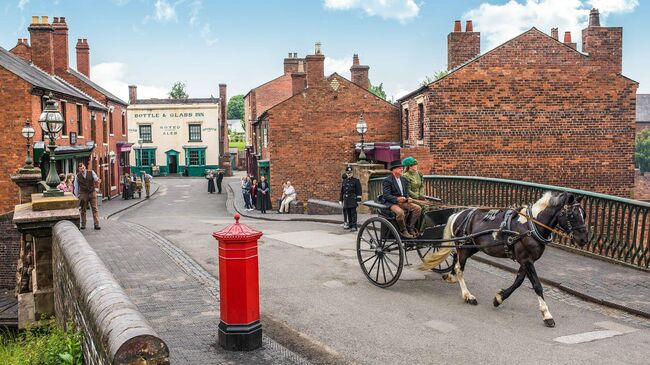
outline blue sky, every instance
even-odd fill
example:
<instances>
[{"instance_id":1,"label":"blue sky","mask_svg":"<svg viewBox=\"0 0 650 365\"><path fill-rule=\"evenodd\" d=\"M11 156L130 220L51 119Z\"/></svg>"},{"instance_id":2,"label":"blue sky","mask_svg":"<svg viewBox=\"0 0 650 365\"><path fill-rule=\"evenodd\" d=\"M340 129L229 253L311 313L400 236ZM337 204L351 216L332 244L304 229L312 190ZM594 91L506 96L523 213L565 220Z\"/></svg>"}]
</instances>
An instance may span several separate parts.
<instances>
[{"instance_id":1,"label":"blue sky","mask_svg":"<svg viewBox=\"0 0 650 365\"><path fill-rule=\"evenodd\" d=\"M481 32L481 51L484 52L534 26L550 34L550 27L558 27L561 35L569 29L580 46L580 30L586 26L590 7L594 6L601 10L601 26L624 26L623 74L639 82L639 93L650 93L650 68L646 66L650 56L648 21L650 17L650 0L460 0L456 1L426 0L260 0L254 1L230 0L2 0L0 10L5 15L0 25L0 46L11 49L19 37L28 38L27 28L32 15L65 16L69 27L70 63L75 68L74 48L77 38L87 38L91 48L91 78L122 98L127 99L127 84L137 84L139 97L163 97L175 81L186 82L190 97L218 96L218 83L227 83L229 96L239 94L282 74L282 60L290 52L297 52L300 57L313 53L314 42L320 41L326 58L326 73L337 72L348 78L353 53L358 53L362 64L370 65L370 78L373 84L383 83L388 96L397 97L415 89L426 76L446 68L447 54L446 40L455 20L473 20L474 30Z\"/></svg>"}]
</instances>

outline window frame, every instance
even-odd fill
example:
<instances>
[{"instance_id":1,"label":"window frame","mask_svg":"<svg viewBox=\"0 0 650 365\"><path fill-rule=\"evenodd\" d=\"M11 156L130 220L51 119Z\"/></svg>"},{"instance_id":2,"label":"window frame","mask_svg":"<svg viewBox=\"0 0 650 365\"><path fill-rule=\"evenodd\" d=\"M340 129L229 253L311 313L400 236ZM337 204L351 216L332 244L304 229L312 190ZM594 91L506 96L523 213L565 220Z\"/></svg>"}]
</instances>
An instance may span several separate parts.
<instances>
[{"instance_id":1,"label":"window frame","mask_svg":"<svg viewBox=\"0 0 650 365\"><path fill-rule=\"evenodd\" d=\"M66 106L67 102L63 101L60 102L61 106L61 112L63 119L63 126L61 130L62 137L63 136L68 135L67 121L67 117Z\"/></svg>"},{"instance_id":2,"label":"window frame","mask_svg":"<svg viewBox=\"0 0 650 365\"><path fill-rule=\"evenodd\" d=\"M139 139L141 139L143 143L151 143L153 142L152 133L152 125L150 124L142 124L138 126L138 135ZM145 127L149 129L149 139L145 139L143 136L142 129L143 131L143 127Z\"/></svg>"},{"instance_id":3,"label":"window frame","mask_svg":"<svg viewBox=\"0 0 650 365\"><path fill-rule=\"evenodd\" d=\"M77 135L79 136L83 136L83 129L82 114L83 116L82 110L82 106L78 104L76 105L77 113Z\"/></svg>"},{"instance_id":4,"label":"window frame","mask_svg":"<svg viewBox=\"0 0 650 365\"><path fill-rule=\"evenodd\" d=\"M190 123L189 125L188 123L188 141L191 142L202 142L201 124L194 123ZM192 135L192 130L194 126L198 131L198 139L194 138L193 140ZM196 136L196 129L195 131L195 138Z\"/></svg>"},{"instance_id":5,"label":"window frame","mask_svg":"<svg viewBox=\"0 0 650 365\"><path fill-rule=\"evenodd\" d=\"M424 103L418 103L418 112L419 132L418 139L420 140L424 140Z\"/></svg>"}]
</instances>

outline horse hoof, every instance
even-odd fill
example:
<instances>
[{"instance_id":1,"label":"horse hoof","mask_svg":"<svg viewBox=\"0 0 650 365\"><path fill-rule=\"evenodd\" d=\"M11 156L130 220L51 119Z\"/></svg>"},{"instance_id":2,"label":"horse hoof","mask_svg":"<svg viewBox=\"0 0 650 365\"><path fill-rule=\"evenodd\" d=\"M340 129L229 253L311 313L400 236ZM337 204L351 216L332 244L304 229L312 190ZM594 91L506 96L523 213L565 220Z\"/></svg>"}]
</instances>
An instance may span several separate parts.
<instances>
[{"instance_id":1,"label":"horse hoof","mask_svg":"<svg viewBox=\"0 0 650 365\"><path fill-rule=\"evenodd\" d=\"M544 319L544 322L546 326L551 328L555 327L555 324L554 319L550 318L551 319Z\"/></svg>"},{"instance_id":2,"label":"horse hoof","mask_svg":"<svg viewBox=\"0 0 650 365\"><path fill-rule=\"evenodd\" d=\"M467 298L469 299L464 300L468 303L472 305L477 305L478 303L476 299L474 298Z\"/></svg>"},{"instance_id":3,"label":"horse hoof","mask_svg":"<svg viewBox=\"0 0 650 365\"><path fill-rule=\"evenodd\" d=\"M493 303L494 307L498 307L503 301L502 294L503 294L503 290L499 290L493 300Z\"/></svg>"},{"instance_id":4,"label":"horse hoof","mask_svg":"<svg viewBox=\"0 0 650 365\"><path fill-rule=\"evenodd\" d=\"M494 307L497 307L502 303L498 301L496 297L493 299L493 303Z\"/></svg>"}]
</instances>

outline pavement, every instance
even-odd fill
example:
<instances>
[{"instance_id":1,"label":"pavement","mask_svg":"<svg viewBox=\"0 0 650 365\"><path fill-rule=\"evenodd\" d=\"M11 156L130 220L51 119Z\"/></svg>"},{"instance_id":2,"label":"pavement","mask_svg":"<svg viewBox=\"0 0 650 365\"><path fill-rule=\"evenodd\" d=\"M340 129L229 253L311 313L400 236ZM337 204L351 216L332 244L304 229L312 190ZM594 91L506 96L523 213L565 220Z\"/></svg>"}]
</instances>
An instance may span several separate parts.
<instances>
[{"instance_id":1,"label":"pavement","mask_svg":"<svg viewBox=\"0 0 650 365\"><path fill-rule=\"evenodd\" d=\"M146 201L145 193L143 188L142 194L142 198L134 198L126 200L122 199L121 195L117 197L107 200L102 201L101 206L98 207L99 211L100 219L108 219L112 216L116 214ZM152 196L158 192L159 188L159 184L152 181L151 186L150 196ZM92 219L92 215L88 218Z\"/></svg>"},{"instance_id":2,"label":"pavement","mask_svg":"<svg viewBox=\"0 0 650 365\"><path fill-rule=\"evenodd\" d=\"M537 272L542 282L585 300L624 311L639 316L650 318L650 272L564 250L560 248L549 246L540 260L535 263ZM343 223L341 215L320 215L280 214L275 211L262 214L258 211L246 211L239 181L230 181L228 185L229 202L240 215L250 218L277 221L304 221L339 224ZM511 260L495 258L480 253L471 257L476 260L508 271L516 273L519 265ZM360 225L373 215L367 214L360 214L358 220Z\"/></svg>"}]
</instances>

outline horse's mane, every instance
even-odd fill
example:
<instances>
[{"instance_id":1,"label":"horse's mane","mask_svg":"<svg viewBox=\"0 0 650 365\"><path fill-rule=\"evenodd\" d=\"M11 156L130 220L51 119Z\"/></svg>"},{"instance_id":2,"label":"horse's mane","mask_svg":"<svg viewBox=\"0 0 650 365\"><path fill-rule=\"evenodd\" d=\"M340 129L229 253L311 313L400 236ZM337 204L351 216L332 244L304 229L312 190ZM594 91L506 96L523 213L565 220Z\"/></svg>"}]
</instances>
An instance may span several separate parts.
<instances>
[{"instance_id":1,"label":"horse's mane","mask_svg":"<svg viewBox=\"0 0 650 365\"><path fill-rule=\"evenodd\" d=\"M549 207L556 207L562 205L561 198L557 194L550 191L546 191L539 200L534 203L531 209L533 218L537 218L539 214L544 210ZM520 215L519 219L518 219L521 223L525 223L527 220L524 216ZM525 207L520 211L524 214L527 214Z\"/></svg>"}]
</instances>

